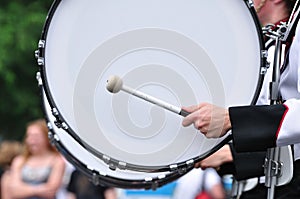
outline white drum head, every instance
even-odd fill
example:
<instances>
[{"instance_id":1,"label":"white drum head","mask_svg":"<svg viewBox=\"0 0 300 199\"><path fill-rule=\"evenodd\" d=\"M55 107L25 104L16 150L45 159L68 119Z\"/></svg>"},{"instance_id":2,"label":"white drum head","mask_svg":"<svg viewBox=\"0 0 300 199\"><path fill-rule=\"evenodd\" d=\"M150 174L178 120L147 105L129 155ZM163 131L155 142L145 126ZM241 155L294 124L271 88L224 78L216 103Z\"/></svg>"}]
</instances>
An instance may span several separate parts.
<instances>
[{"instance_id":1,"label":"white drum head","mask_svg":"<svg viewBox=\"0 0 300 199\"><path fill-rule=\"evenodd\" d=\"M144 1L138 0L110 1L100 0L69 0L55 2L48 19L42 36L45 46L40 49L45 61L41 68L43 82L51 107L58 111L56 117L63 123L65 130L78 140L88 151L109 165L116 167L122 165L125 169L152 172L162 169L167 170L182 164L195 161L200 156L207 153L222 142L226 137L218 139L207 139L192 127L186 128L181 125L182 117L122 92L113 95L106 90L106 81L112 75L119 75L123 80L124 84L179 107L192 105L206 101L224 107L250 104L256 93L260 74L262 46L257 24L252 15L253 11L247 7L245 1L237 0L222 1L212 0L207 1L191 0L152 0Z\"/></svg>"}]
</instances>

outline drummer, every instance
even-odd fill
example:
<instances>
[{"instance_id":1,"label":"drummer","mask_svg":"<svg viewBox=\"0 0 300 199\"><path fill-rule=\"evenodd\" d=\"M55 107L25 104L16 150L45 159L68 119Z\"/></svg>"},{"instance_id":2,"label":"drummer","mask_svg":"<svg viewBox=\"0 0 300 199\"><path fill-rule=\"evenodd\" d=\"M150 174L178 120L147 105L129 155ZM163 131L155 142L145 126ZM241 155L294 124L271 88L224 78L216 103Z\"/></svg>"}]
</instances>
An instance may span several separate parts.
<instances>
[{"instance_id":1,"label":"drummer","mask_svg":"<svg viewBox=\"0 0 300 199\"><path fill-rule=\"evenodd\" d=\"M298 26L296 32L295 38L286 59L286 66L281 76L279 91L283 100L283 104L259 106L232 107L227 110L207 103L202 103L198 105L184 108L187 111L192 113L183 120L183 126L188 126L192 124L209 138L222 136L232 129L234 149L239 152L266 151L267 148L271 148L277 146L282 146L290 144L294 144L295 159L293 180L287 185L276 189L276 198L300 198L300 149L300 126L297 120L300 107L300 86L298 82L300 82L298 71L300 66L298 58L300 33L300 26ZM280 0L276 1L270 0L254 0L258 15L261 21L262 25L266 25L267 23L278 24L279 21L287 19L296 0ZM219 151L196 165L203 168L210 167L217 167L226 162L231 162L233 158L228 144ZM250 159L255 160L256 155L251 154L249 159L245 158L239 159L234 152L234 164L238 170L237 166L242 168L246 165L251 165ZM255 190L257 195L243 195L242 198L266 198L266 188L260 191ZM268 87L268 84L263 85Z\"/></svg>"}]
</instances>

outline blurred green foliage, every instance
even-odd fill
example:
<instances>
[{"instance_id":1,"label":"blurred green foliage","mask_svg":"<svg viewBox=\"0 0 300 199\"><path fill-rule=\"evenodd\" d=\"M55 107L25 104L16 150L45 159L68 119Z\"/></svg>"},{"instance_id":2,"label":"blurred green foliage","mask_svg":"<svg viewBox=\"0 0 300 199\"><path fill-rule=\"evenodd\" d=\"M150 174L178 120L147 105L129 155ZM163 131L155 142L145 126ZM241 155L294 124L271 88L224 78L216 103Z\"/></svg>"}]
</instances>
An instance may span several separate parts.
<instances>
[{"instance_id":1,"label":"blurred green foliage","mask_svg":"<svg viewBox=\"0 0 300 199\"><path fill-rule=\"evenodd\" d=\"M38 67L34 56L34 52L37 48L37 44L41 34L46 17L53 0L1 0L0 3L0 139L22 139L25 131L25 124L34 118L43 117L41 106L41 99L39 95L39 91L35 77Z\"/></svg>"}]
</instances>

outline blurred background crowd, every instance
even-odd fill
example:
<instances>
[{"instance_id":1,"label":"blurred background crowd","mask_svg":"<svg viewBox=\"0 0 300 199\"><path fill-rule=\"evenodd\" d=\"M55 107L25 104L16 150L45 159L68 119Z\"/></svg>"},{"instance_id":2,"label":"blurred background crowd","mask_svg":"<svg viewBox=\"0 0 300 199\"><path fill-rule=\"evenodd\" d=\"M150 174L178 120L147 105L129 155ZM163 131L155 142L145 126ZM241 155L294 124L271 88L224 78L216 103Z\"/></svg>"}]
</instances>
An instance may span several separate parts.
<instances>
[{"instance_id":1,"label":"blurred background crowd","mask_svg":"<svg viewBox=\"0 0 300 199\"><path fill-rule=\"evenodd\" d=\"M94 185L91 180L67 161L50 143L48 136L48 128L44 119L38 119L27 123L23 141L11 140L6 140L1 142L0 147L1 188L1 199L23 199L27 198L34 199L126 199L143 199L141 198L153 199L226 199L226 194L220 175L213 169L208 169L204 170L198 169L193 170L176 181L164 187L154 190L123 190L118 188L101 185Z\"/></svg>"}]
</instances>

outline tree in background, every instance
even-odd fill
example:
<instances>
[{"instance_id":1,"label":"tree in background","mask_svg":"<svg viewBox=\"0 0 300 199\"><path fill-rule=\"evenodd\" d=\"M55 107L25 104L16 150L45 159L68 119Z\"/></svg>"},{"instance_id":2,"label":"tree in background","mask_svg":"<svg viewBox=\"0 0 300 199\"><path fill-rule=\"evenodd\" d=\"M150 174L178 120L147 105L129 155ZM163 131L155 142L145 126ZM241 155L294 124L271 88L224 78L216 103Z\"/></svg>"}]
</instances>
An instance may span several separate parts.
<instances>
[{"instance_id":1,"label":"tree in background","mask_svg":"<svg viewBox=\"0 0 300 199\"><path fill-rule=\"evenodd\" d=\"M34 52L37 48L37 44L40 37L45 19L52 2L52 0L1 0L0 3L0 139L21 139L24 135L26 123L38 117L43 117L41 106L41 100L37 83L35 76L38 69L34 55Z\"/></svg>"}]
</instances>

